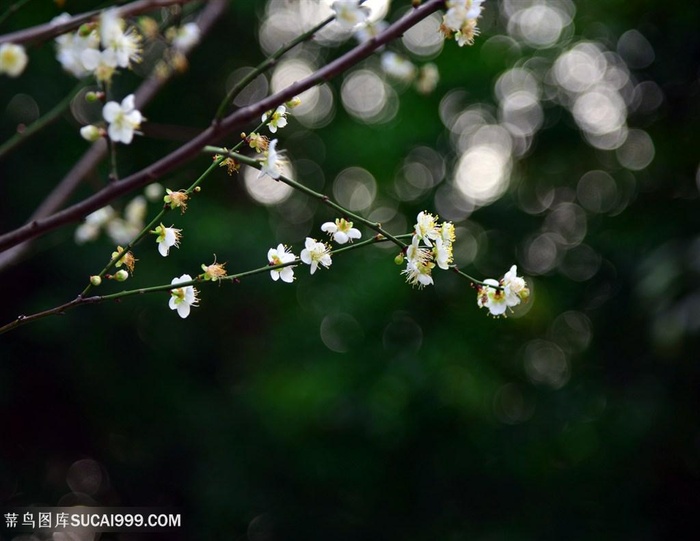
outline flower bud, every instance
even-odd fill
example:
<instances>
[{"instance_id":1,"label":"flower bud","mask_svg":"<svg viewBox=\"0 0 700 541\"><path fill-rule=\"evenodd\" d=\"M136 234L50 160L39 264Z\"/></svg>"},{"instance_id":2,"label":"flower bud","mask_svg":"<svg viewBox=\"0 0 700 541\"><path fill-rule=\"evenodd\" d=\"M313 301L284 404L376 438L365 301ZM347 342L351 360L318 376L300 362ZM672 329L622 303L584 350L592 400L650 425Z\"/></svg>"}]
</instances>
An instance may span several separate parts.
<instances>
[{"instance_id":1,"label":"flower bud","mask_svg":"<svg viewBox=\"0 0 700 541\"><path fill-rule=\"evenodd\" d=\"M89 36L91 32L95 29L95 23L91 22L92 23L86 23L81 25L78 30L78 34L79 36L84 38Z\"/></svg>"},{"instance_id":2,"label":"flower bud","mask_svg":"<svg viewBox=\"0 0 700 541\"><path fill-rule=\"evenodd\" d=\"M295 96L295 97L285 103L285 105L288 109L292 109L300 105L302 102L299 96Z\"/></svg>"},{"instance_id":3,"label":"flower bud","mask_svg":"<svg viewBox=\"0 0 700 541\"><path fill-rule=\"evenodd\" d=\"M90 281L91 285L95 286L99 286L101 284L102 280L100 276L98 275L92 275L94 276L90 276Z\"/></svg>"},{"instance_id":4,"label":"flower bud","mask_svg":"<svg viewBox=\"0 0 700 541\"><path fill-rule=\"evenodd\" d=\"M97 102L102 100L106 97L105 96L104 92L96 91L90 91L85 94L85 99L88 103L92 103Z\"/></svg>"},{"instance_id":5,"label":"flower bud","mask_svg":"<svg viewBox=\"0 0 700 541\"><path fill-rule=\"evenodd\" d=\"M113 274L113 279L120 282L121 282L125 281L129 276L128 272L126 270L122 269Z\"/></svg>"},{"instance_id":6,"label":"flower bud","mask_svg":"<svg viewBox=\"0 0 700 541\"><path fill-rule=\"evenodd\" d=\"M404 261L404 256L403 252L401 252L395 257L394 261L396 265L402 265Z\"/></svg>"},{"instance_id":7,"label":"flower bud","mask_svg":"<svg viewBox=\"0 0 700 541\"><path fill-rule=\"evenodd\" d=\"M97 127L93 125L88 125L81 127L80 132L82 138L89 142L94 142L101 138L101 130Z\"/></svg>"}]
</instances>

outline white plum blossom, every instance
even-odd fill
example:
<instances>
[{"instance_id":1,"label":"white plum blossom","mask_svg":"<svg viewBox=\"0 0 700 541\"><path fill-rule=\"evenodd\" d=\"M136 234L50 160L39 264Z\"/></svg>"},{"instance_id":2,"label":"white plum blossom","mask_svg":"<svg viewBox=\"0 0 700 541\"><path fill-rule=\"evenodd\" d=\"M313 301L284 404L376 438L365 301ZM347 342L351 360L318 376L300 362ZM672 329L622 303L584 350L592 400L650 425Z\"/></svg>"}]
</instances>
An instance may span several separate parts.
<instances>
[{"instance_id":1,"label":"white plum blossom","mask_svg":"<svg viewBox=\"0 0 700 541\"><path fill-rule=\"evenodd\" d=\"M109 221L106 226L106 231L112 241L118 244L127 244L137 237L142 228L133 224L122 218L116 217Z\"/></svg>"},{"instance_id":2,"label":"white plum blossom","mask_svg":"<svg viewBox=\"0 0 700 541\"><path fill-rule=\"evenodd\" d=\"M141 37L132 26L125 32L124 30L125 22L119 15L119 11L115 8L103 10L100 20L100 40L103 48L109 55L113 55L117 66L127 69L132 61L138 63L141 59Z\"/></svg>"},{"instance_id":3,"label":"white plum blossom","mask_svg":"<svg viewBox=\"0 0 700 541\"><path fill-rule=\"evenodd\" d=\"M417 286L420 289L427 285L433 285L434 283L431 273L433 263L420 264L414 261L408 260L407 266L401 274L406 274L407 278L406 277L407 282L413 286Z\"/></svg>"},{"instance_id":4,"label":"white plum blossom","mask_svg":"<svg viewBox=\"0 0 700 541\"><path fill-rule=\"evenodd\" d=\"M361 232L357 229L353 227L353 223L342 218L340 218L335 220L335 222L326 222L321 226L321 230L332 236L333 240L339 244L344 244L355 239L361 238Z\"/></svg>"},{"instance_id":5,"label":"white plum blossom","mask_svg":"<svg viewBox=\"0 0 700 541\"><path fill-rule=\"evenodd\" d=\"M414 78L416 74L416 67L411 61L404 57L388 50L381 55L381 67L386 74L398 80L410 83Z\"/></svg>"},{"instance_id":6,"label":"white plum blossom","mask_svg":"<svg viewBox=\"0 0 700 541\"><path fill-rule=\"evenodd\" d=\"M80 53L80 63L87 71L93 73L95 77L98 81L109 82L116 69L117 65L116 58L113 52L106 50L102 50L87 48Z\"/></svg>"},{"instance_id":7,"label":"white plum blossom","mask_svg":"<svg viewBox=\"0 0 700 541\"><path fill-rule=\"evenodd\" d=\"M152 233L158 235L156 241L158 244L158 248L159 252L163 257L167 257L169 253L169 249L174 246L179 248L179 243L181 236L181 230L171 227L166 227L161 223Z\"/></svg>"},{"instance_id":8,"label":"white plum blossom","mask_svg":"<svg viewBox=\"0 0 700 541\"><path fill-rule=\"evenodd\" d=\"M277 138L269 142L267 151L265 153L265 157L262 162L262 166L258 178L260 178L267 175L274 179L279 179L282 171L281 166L284 161L280 153L276 152Z\"/></svg>"},{"instance_id":9,"label":"white plum blossom","mask_svg":"<svg viewBox=\"0 0 700 541\"><path fill-rule=\"evenodd\" d=\"M24 70L28 62L28 58L24 47L21 45L10 43L3 43L0 47L0 74L6 74L11 77L18 77Z\"/></svg>"},{"instance_id":10,"label":"white plum blossom","mask_svg":"<svg viewBox=\"0 0 700 541\"><path fill-rule=\"evenodd\" d=\"M183 319L188 316L192 307L197 306L198 300L197 296L198 292L192 285L172 289L170 292L169 306L171 310L177 310L178 315ZM192 277L188 274L184 274L178 278L175 278L171 281L171 285L177 285L192 281Z\"/></svg>"},{"instance_id":11,"label":"white plum blossom","mask_svg":"<svg viewBox=\"0 0 700 541\"><path fill-rule=\"evenodd\" d=\"M268 250L267 257L270 265L279 265L293 262L296 258L289 248L280 243L276 248L272 248ZM282 268L270 270L270 277L275 281L279 279L287 283L292 283L294 279L294 265L290 265Z\"/></svg>"},{"instance_id":12,"label":"white plum blossom","mask_svg":"<svg viewBox=\"0 0 700 541\"><path fill-rule=\"evenodd\" d=\"M83 243L96 240L100 233L102 227L106 226L116 215L114 208L110 206L106 206L91 213L85 217L85 221L76 229L74 239L77 244L83 244Z\"/></svg>"},{"instance_id":13,"label":"white plum blossom","mask_svg":"<svg viewBox=\"0 0 700 541\"><path fill-rule=\"evenodd\" d=\"M268 122L268 127L271 133L276 133L278 128L283 128L287 125L287 121L286 114L287 114L286 107L280 104L274 112L269 111L262 115L262 122Z\"/></svg>"},{"instance_id":14,"label":"white plum blossom","mask_svg":"<svg viewBox=\"0 0 700 541\"><path fill-rule=\"evenodd\" d=\"M477 302L478 306L487 308L494 317L505 316L506 310L515 306L528 299L530 293L525 280L521 277L517 276L517 268L514 264L499 282L493 279L486 279L478 289Z\"/></svg>"},{"instance_id":15,"label":"white plum blossom","mask_svg":"<svg viewBox=\"0 0 700 541\"><path fill-rule=\"evenodd\" d=\"M506 295L504 290L500 288L499 282L493 279L486 279L483 284L478 289L477 303L480 308L485 307L489 310L490 314L496 317L504 315L508 305L506 301Z\"/></svg>"},{"instance_id":16,"label":"white plum blossom","mask_svg":"<svg viewBox=\"0 0 700 541\"><path fill-rule=\"evenodd\" d=\"M447 11L443 18L441 30L448 37L452 37L453 32L459 46L467 44L471 45L474 41L474 37L480 33L477 27L477 18L481 16L483 0L447 0L446 5Z\"/></svg>"},{"instance_id":17,"label":"white plum blossom","mask_svg":"<svg viewBox=\"0 0 700 541\"><path fill-rule=\"evenodd\" d=\"M453 259L453 255L451 243L445 241L440 237L435 239L433 249L433 257L439 268L447 271Z\"/></svg>"},{"instance_id":18,"label":"white plum blossom","mask_svg":"<svg viewBox=\"0 0 700 541\"><path fill-rule=\"evenodd\" d=\"M305 248L300 255L302 261L306 264L310 265L310 274L314 274L319 264L326 268L328 268L332 263L330 252L330 247L326 244L310 237L307 237L305 241Z\"/></svg>"},{"instance_id":19,"label":"white plum blossom","mask_svg":"<svg viewBox=\"0 0 700 541\"><path fill-rule=\"evenodd\" d=\"M96 225L100 227L106 224L111 219L116 216L116 212L113 207L108 205L97 210L87 215L85 219L85 223Z\"/></svg>"},{"instance_id":20,"label":"white plum blossom","mask_svg":"<svg viewBox=\"0 0 700 541\"><path fill-rule=\"evenodd\" d=\"M502 281L506 295L506 301L509 306L514 306L525 300L529 297L529 289L524 279L524 278L517 276L517 268L514 264L509 271L503 277Z\"/></svg>"},{"instance_id":21,"label":"white plum blossom","mask_svg":"<svg viewBox=\"0 0 700 541\"><path fill-rule=\"evenodd\" d=\"M57 58L65 70L78 77L92 73L98 81L109 82L113 74L117 68L129 68L132 62L141 62L141 38L134 28L129 28L125 31L126 22L120 17L117 9L107 9L101 13L99 28L91 28L85 25L73 33L62 34L56 38L57 50ZM63 23L70 19L69 14L63 14L53 19L52 23L57 24Z\"/></svg>"},{"instance_id":22,"label":"white plum blossom","mask_svg":"<svg viewBox=\"0 0 700 541\"><path fill-rule=\"evenodd\" d=\"M187 52L199 42L201 37L201 32L199 26L193 22L185 24L178 28L172 40L172 46L179 51L183 52Z\"/></svg>"},{"instance_id":23,"label":"white plum blossom","mask_svg":"<svg viewBox=\"0 0 700 541\"><path fill-rule=\"evenodd\" d=\"M453 250L452 245L455 239L455 228L451 222L438 222L437 217L423 210L418 214L410 246L406 246L405 255L407 262L406 269L401 272L406 275L407 282L414 286L422 287L433 284L432 271L436 265L441 269L448 270L453 262ZM404 259L402 254L397 260L398 264Z\"/></svg>"},{"instance_id":24,"label":"white plum blossom","mask_svg":"<svg viewBox=\"0 0 700 541\"><path fill-rule=\"evenodd\" d=\"M454 224L450 222L443 222L439 228L440 234L440 238L445 242L450 244L454 242L456 237Z\"/></svg>"},{"instance_id":25,"label":"white plum blossom","mask_svg":"<svg viewBox=\"0 0 700 541\"><path fill-rule=\"evenodd\" d=\"M140 112L135 108L134 99L134 95L130 94L122 100L121 105L113 101L108 102L103 108L103 118L109 123L108 134L112 141L127 144L131 143L133 136L135 130L139 128L143 118Z\"/></svg>"},{"instance_id":26,"label":"white plum blossom","mask_svg":"<svg viewBox=\"0 0 700 541\"><path fill-rule=\"evenodd\" d=\"M82 59L83 52L87 50L94 50L98 52L100 40L97 30L93 29L89 31L81 31L65 33L56 37L55 42L57 46L57 59L65 70L77 77L81 77L86 75L92 71L84 66ZM52 24L61 24L71 19L70 14L64 13L51 20Z\"/></svg>"},{"instance_id":27,"label":"white plum blossom","mask_svg":"<svg viewBox=\"0 0 700 541\"><path fill-rule=\"evenodd\" d=\"M335 14L336 20L343 28L352 29L358 25L366 22L370 12L369 7L358 5L358 0L336 0L331 6Z\"/></svg>"},{"instance_id":28,"label":"white plum blossom","mask_svg":"<svg viewBox=\"0 0 700 541\"><path fill-rule=\"evenodd\" d=\"M431 273L435 265L432 259L431 251L427 248L420 246L420 238L415 234L412 239L412 243L407 247L406 252L407 266L402 272L406 277L407 282L413 286L417 286L421 288L427 285L433 285L433 279Z\"/></svg>"},{"instance_id":29,"label":"white plum blossom","mask_svg":"<svg viewBox=\"0 0 700 541\"><path fill-rule=\"evenodd\" d=\"M432 242L430 241L437 239L441 234L438 226L436 217L425 211L421 211L417 217L417 221L414 227L414 233L416 237L424 242L427 246L432 247Z\"/></svg>"},{"instance_id":30,"label":"white plum blossom","mask_svg":"<svg viewBox=\"0 0 700 541\"><path fill-rule=\"evenodd\" d=\"M82 37L79 33L68 33L58 36L55 40L57 47L57 58L64 69L76 77L83 77L93 70L86 68L83 62L83 55L86 50L93 50L99 53L98 49L99 45L99 35L94 30Z\"/></svg>"},{"instance_id":31,"label":"white plum blossom","mask_svg":"<svg viewBox=\"0 0 700 541\"><path fill-rule=\"evenodd\" d=\"M388 23L382 20L373 23L369 23L365 25L358 28L355 33L355 38L359 43L363 43L371 39L376 37L388 27Z\"/></svg>"},{"instance_id":32,"label":"white plum blossom","mask_svg":"<svg viewBox=\"0 0 700 541\"><path fill-rule=\"evenodd\" d=\"M139 229L143 228L148 211L146 198L141 195L136 195L126 206L124 210L124 217L127 222L135 226Z\"/></svg>"},{"instance_id":33,"label":"white plum blossom","mask_svg":"<svg viewBox=\"0 0 700 541\"><path fill-rule=\"evenodd\" d=\"M435 90L439 81L439 72L437 66L433 63L426 63L419 70L415 82L415 89L421 94L429 94Z\"/></svg>"}]
</instances>

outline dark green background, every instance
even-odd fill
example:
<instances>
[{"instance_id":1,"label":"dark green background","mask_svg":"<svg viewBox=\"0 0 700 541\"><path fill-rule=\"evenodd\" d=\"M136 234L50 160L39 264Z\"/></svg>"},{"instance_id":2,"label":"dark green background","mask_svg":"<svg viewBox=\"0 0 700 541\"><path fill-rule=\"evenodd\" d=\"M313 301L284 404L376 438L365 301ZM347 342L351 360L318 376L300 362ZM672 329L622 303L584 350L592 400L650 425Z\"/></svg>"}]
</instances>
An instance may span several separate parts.
<instances>
[{"instance_id":1,"label":"dark green background","mask_svg":"<svg viewBox=\"0 0 700 541\"><path fill-rule=\"evenodd\" d=\"M167 308L167 295L158 294L79 309L32 324L0 337L0 505L57 505L70 491L65 479L73 462L88 458L100 464L105 478L93 501L103 505L180 506L185 523L182 539L409 539L413 540L646 539L692 538L700 507L700 341L700 249L697 172L699 10L696 3L639 1L577 2L575 39L597 39L612 49L623 31L638 28L654 47L656 60L633 77L656 82L665 94L662 106L651 114L630 116L629 125L647 130L655 144L656 158L644 171L625 172L610 156L587 145L568 112L555 105L545 109L547 121L530 151L513 167L518 186L534 186L544 178L554 187L573 187L585 171L605 168L615 179L634 177L634 199L621 215L589 215L586 243L602 256L601 268L589 281L574 282L557 270L533 278L533 307L524 317L494 320L478 309L470 284L448 273L435 273L436 287L418 291L406 285L392 259L371 249L336 258L331 269L310 276L299 268L293 287L258 276L235 285L201 286L201 305L184 321ZM402 159L416 144L433 147L454 163L438 113L439 100L452 88L464 88L473 102L493 103L492 86L501 71L537 52L524 47L522 58L484 63L479 51L484 40L505 30L489 15L475 47L462 49L449 41L436 61L443 79L429 98L404 90L397 119L378 127L359 124L338 108L334 122L318 131L324 153L295 120L278 135L291 156L316 158L324 175L301 179L330 194L332 179L348 165L370 170L386 195ZM140 246L133 287L164 283L218 257L232 273L263 265L268 247L301 241L275 236L280 215L249 200L239 180L219 172L209 179L185 216L168 216L186 232L182 247L163 260L152 246ZM143 113L150 121L201 128L207 126L231 69L261 61L255 33L263 10L257 2L233 2L226 16L193 54L188 74L173 81ZM46 235L20 264L2 273L1 322L71 300L114 249L107 239L78 247L72 242L73 226ZM0 163L0 229L17 228L86 148L75 121L67 115ZM516 188L469 218L490 233L470 274L503 273L519 256L523 239L540 230L548 213L529 215L519 209ZM0 80L0 135L4 141L16 126L5 107L15 93L29 93L45 112L76 84L54 60L52 44L30 47L30 65L22 78ZM555 390L529 381L524 365L524 350L532 340L548 340L565 348L571 372L567 385ZM347 331L347 353L326 348L318 330L325 315L347 313L360 323ZM135 171L175 146L143 137L124 151L123 171ZM59 12L50 2L32 2L0 28L1 33L48 20ZM552 322L571 310L590 321L590 344L566 349L578 339ZM209 162L202 157L162 181L174 189L186 186ZM410 224L417 211L435 208L431 194L399 208ZM76 201L106 182L102 168L73 196ZM117 84L128 93L139 81L131 75L121 75ZM334 215L318 207L313 230ZM66 8L75 14L88 6L70 0Z\"/></svg>"}]
</instances>

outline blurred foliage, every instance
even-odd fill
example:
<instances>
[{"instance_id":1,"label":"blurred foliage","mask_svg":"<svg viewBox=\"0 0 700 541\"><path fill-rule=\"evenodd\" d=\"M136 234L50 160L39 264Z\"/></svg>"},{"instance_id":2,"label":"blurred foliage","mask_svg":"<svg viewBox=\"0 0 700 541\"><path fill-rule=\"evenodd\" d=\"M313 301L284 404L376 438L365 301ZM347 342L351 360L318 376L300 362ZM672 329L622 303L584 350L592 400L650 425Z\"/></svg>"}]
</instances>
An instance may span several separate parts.
<instances>
[{"instance_id":1,"label":"blurred foliage","mask_svg":"<svg viewBox=\"0 0 700 541\"><path fill-rule=\"evenodd\" d=\"M630 108L626 124L649 134L656 154L649 165L635 170L620 165L617 152L590 145L569 109L552 99L544 103L543 127L533 135L530 147L513 161L509 190L494 202L452 219L464 234L463 252L479 247L464 269L475 276L500 276L514 262L530 274L534 298L524 311L502 321L489 318L477 308L474 290L450 273L435 274L436 287L418 291L406 285L389 249L372 248L341 257L311 277L300 267L293 287L258 276L236 284L202 286L200 306L184 321L167 308L167 295L153 295L79 309L20 328L0 338L0 501L3 505L58 504L80 489L66 483L84 458L98 463L103 475L99 489L86 496L101 505L178 506L186 524L181 538L278 539L670 539L696 528L700 496L700 340L700 249L697 170L699 9L697 3L619 2L548 2L573 7L576 16L555 46L536 49L522 41L511 47L493 38L508 35L505 13L518 3L489 0L475 47L460 49L451 41L434 60L442 74L437 90L426 97L397 84L399 114L381 124L360 123L339 104L344 74L330 83L336 100L333 122L312 131L294 119L279 135L301 181L332 196L335 178L347 167L362 167L376 179L379 200L398 209L391 222L405 233L419 210L436 210L436 193L452 180L459 154L439 113L449 92L462 89L462 108L479 104L498 116L493 84L507 70L553 60L582 40L593 40L613 52L622 34L636 28L653 47L654 61L630 72L637 82L655 82L664 99L648 111ZM262 265L268 248L282 242L297 246L333 214L295 194L290 200L312 217L293 224L285 218L294 206L263 207L250 198L240 178L221 171L208 180L186 214L167 216L184 231L183 246L162 260L151 238L138 248L139 265L130 287L162 283L218 258L233 273ZM205 128L233 69L255 65L264 58L257 44L263 2L232 2L229 11L192 55L188 73L170 83L144 111L150 123ZM72 300L113 251L109 239L76 246L71 225L44 237L19 264L3 272L2 322ZM87 147L71 114L66 114L0 163L0 230L17 228ZM43 114L76 84L56 63L50 42L30 47L30 64L23 77L0 84L0 140L6 140L23 120L9 104L19 95L29 95ZM434 149L445 159L445 181L413 199L398 202L394 186L405 157L418 146ZM534 238L553 229L574 234L583 218L583 236L573 247L559 250L555 263L538 273L528 255ZM594 201L582 202L581 177L596 169L612 177L620 206L593 213ZM178 142L142 137L122 153L121 174L136 171L177 146ZM53 2L33 2L4 22L3 33L49 20L60 12ZM173 190L187 185L208 165L204 156L161 181ZM101 166L74 195L75 202L107 182ZM116 85L125 94L139 82L135 75L121 75ZM76 14L94 3L67 1L64 9ZM409 3L394 1L389 21ZM330 60L338 51L332 47L318 54ZM587 261L598 261L593 271L581 273ZM538 196L550 202L532 210Z\"/></svg>"}]
</instances>

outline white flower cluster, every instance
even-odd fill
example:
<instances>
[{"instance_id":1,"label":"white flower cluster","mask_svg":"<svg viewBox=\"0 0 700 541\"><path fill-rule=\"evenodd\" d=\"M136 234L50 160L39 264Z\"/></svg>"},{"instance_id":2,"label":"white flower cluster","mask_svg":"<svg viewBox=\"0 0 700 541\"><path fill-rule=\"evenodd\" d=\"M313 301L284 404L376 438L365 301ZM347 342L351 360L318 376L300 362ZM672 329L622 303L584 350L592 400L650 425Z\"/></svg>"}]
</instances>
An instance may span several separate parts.
<instances>
[{"instance_id":1,"label":"white flower cluster","mask_svg":"<svg viewBox=\"0 0 700 541\"><path fill-rule=\"evenodd\" d=\"M130 68L132 64L141 62L141 36L134 27L128 27L116 7L102 11L98 23L86 23L74 33L62 34L56 38L57 50L57 58L65 70L77 77L92 75L100 82L109 83L118 68ZM108 125L106 133L113 142L130 144L143 119L142 114L135 107L135 96L131 93L119 103L113 100L105 104L102 113L103 118ZM88 125L81 128L80 135L89 142L94 142L105 134L105 130L95 125ZM56 25L70 19L70 15L65 13L52 20Z\"/></svg>"},{"instance_id":2,"label":"white flower cluster","mask_svg":"<svg viewBox=\"0 0 700 541\"><path fill-rule=\"evenodd\" d=\"M439 80L439 73L437 67L434 63L427 63L417 68L409 59L396 53L389 51L385 51L381 56L380 61L382 69L389 76L401 82L408 84L413 83L417 91L422 94L429 94L436 89Z\"/></svg>"},{"instance_id":3,"label":"white flower cluster","mask_svg":"<svg viewBox=\"0 0 700 541\"><path fill-rule=\"evenodd\" d=\"M292 283L294 279L294 269L296 265L291 264L300 261L310 266L310 274L314 274L320 265L327 269L332 265L331 246L312 237L306 237L304 248L301 252L299 258L292 253L291 249L282 244L270 249L267 254L269 265L274 266L285 265L271 270L270 275L275 282L280 279L287 283ZM333 222L325 222L320 229L330 235L337 244L344 244L361 237L361 232L353 227L353 223L341 217Z\"/></svg>"},{"instance_id":4,"label":"white flower cluster","mask_svg":"<svg viewBox=\"0 0 700 541\"><path fill-rule=\"evenodd\" d=\"M514 264L499 282L494 279L486 279L478 289L477 303L479 307L486 307L494 317L505 316L506 310L515 306L528 299L530 292L524 279L517 275L517 268Z\"/></svg>"},{"instance_id":5,"label":"white flower cluster","mask_svg":"<svg viewBox=\"0 0 700 541\"><path fill-rule=\"evenodd\" d=\"M137 63L141 61L141 37L134 27L127 27L126 22L119 15L118 8L111 8L102 12L98 24L89 23L82 26L74 33L69 33L61 35L56 38L57 50L57 58L65 70L77 77L81 77L91 74L95 76L98 81L109 82L117 68L130 68L132 62ZM58 24L70 19L70 15L65 13L53 19L54 23Z\"/></svg>"},{"instance_id":6,"label":"white flower cluster","mask_svg":"<svg viewBox=\"0 0 700 541\"><path fill-rule=\"evenodd\" d=\"M365 24L371 11L365 6L359 5L357 0L336 0L331 6L335 14L336 21L344 28L349 29L353 29L359 25Z\"/></svg>"},{"instance_id":7,"label":"white flower cluster","mask_svg":"<svg viewBox=\"0 0 700 541\"><path fill-rule=\"evenodd\" d=\"M441 29L442 32L448 39L454 36L459 46L470 45L474 44L474 37L480 33L477 27L477 20L480 16L482 11L482 4L484 0L446 0L447 11L443 18Z\"/></svg>"},{"instance_id":8,"label":"white flower cluster","mask_svg":"<svg viewBox=\"0 0 700 541\"><path fill-rule=\"evenodd\" d=\"M282 152L277 151L277 139L269 140L266 136L253 132L246 137L249 146L262 155L260 172L257 178L261 178L266 175L276 180L281 176L286 160ZM300 98L296 97L282 105L278 106L275 110L268 111L262 115L261 121L266 124L271 133L275 133L280 129L286 127L288 122L287 117L289 111L301 103Z\"/></svg>"},{"instance_id":9,"label":"white flower cluster","mask_svg":"<svg viewBox=\"0 0 700 541\"><path fill-rule=\"evenodd\" d=\"M417 91L422 94L428 94L434 91L439 81L439 74L435 63L427 63L422 66L418 67L410 60L404 56L392 51L383 51L380 57L380 65L383 72L390 77L405 84L413 83ZM368 22L366 14L355 18L347 17L350 21L358 21L343 26L354 29L354 36L360 44L376 37L389 26L385 21ZM351 10L355 13L359 10L367 9L353 1L349 1L342 4L348 4L343 9ZM336 19L339 23L344 24L343 11L340 6L333 6L336 11ZM380 47L377 51L382 51L385 47ZM363 15L366 11L358 11Z\"/></svg>"},{"instance_id":10,"label":"white flower cluster","mask_svg":"<svg viewBox=\"0 0 700 541\"><path fill-rule=\"evenodd\" d=\"M147 212L147 199L152 201L158 199L163 187L156 183L148 186L145 191L145 196L139 195L134 198L126 205L122 214L109 205L95 211L87 216L82 224L77 227L74 235L75 243L80 244L95 241L99 236L103 229L115 244L127 244L137 236L144 226Z\"/></svg>"},{"instance_id":11,"label":"white flower cluster","mask_svg":"<svg viewBox=\"0 0 700 541\"><path fill-rule=\"evenodd\" d=\"M455 232L454 225L450 222L438 222L437 217L425 211L418 213L411 244L407 248L405 253L407 266L402 272L406 277L407 282L414 286L421 288L427 285L433 285L432 270L436 265L443 270L449 269L453 259L452 245L455 239Z\"/></svg>"}]
</instances>

